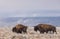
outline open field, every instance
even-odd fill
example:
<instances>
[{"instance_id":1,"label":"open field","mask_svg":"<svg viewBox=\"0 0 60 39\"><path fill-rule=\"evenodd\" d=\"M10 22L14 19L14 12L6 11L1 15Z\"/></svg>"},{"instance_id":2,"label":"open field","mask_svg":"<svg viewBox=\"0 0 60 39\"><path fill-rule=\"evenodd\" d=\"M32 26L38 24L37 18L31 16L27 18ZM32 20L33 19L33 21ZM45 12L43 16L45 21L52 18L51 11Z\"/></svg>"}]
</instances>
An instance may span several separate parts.
<instances>
[{"instance_id":1,"label":"open field","mask_svg":"<svg viewBox=\"0 0 60 39\"><path fill-rule=\"evenodd\" d=\"M57 34L53 33L55 34L49 34L43 33L45 34L40 34L39 32L35 32L33 29L35 28L31 27L28 27L27 33L26 34L22 33L22 34L17 33L19 34L12 32L12 27L0 27L0 39L60 39L60 27L57 27Z\"/></svg>"}]
</instances>

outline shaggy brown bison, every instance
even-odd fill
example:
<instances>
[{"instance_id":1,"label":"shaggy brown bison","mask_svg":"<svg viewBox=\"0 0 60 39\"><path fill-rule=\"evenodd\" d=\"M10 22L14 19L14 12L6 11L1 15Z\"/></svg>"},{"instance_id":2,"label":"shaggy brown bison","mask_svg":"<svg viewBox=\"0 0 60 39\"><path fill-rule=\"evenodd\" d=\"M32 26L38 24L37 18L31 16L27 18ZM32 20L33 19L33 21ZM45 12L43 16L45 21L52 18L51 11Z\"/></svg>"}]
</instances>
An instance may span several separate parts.
<instances>
[{"instance_id":1,"label":"shaggy brown bison","mask_svg":"<svg viewBox=\"0 0 60 39\"><path fill-rule=\"evenodd\" d=\"M37 30L41 32L39 33L44 33L44 32L48 33L48 31L52 32L51 31L54 33L54 32L58 33L56 31L56 27L53 26L48 24L39 24L35 26L34 27L34 31L38 31Z\"/></svg>"},{"instance_id":2,"label":"shaggy brown bison","mask_svg":"<svg viewBox=\"0 0 60 39\"><path fill-rule=\"evenodd\" d=\"M27 26L25 26L21 24L18 24L14 27L13 27L12 31L18 33L23 33L21 32L27 33Z\"/></svg>"}]
</instances>

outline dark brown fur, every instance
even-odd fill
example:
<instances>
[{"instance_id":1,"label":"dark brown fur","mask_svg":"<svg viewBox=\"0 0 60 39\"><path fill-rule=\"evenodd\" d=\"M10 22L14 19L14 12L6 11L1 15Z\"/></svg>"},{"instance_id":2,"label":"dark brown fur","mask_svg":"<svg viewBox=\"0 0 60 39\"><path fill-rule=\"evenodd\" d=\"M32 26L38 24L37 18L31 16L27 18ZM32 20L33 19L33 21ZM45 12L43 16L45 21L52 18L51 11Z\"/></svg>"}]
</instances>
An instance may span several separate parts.
<instances>
[{"instance_id":1,"label":"dark brown fur","mask_svg":"<svg viewBox=\"0 0 60 39\"><path fill-rule=\"evenodd\" d=\"M56 27L53 26L48 24L39 24L35 26L34 25L34 30L37 31L37 30L41 32L39 33L44 33L44 32L48 33L48 31L53 31L53 33L56 32Z\"/></svg>"},{"instance_id":2,"label":"dark brown fur","mask_svg":"<svg viewBox=\"0 0 60 39\"><path fill-rule=\"evenodd\" d=\"M17 25L14 27L13 27L12 31L18 33L23 33L21 32L27 33L27 26L21 25L23 24L19 24Z\"/></svg>"}]
</instances>

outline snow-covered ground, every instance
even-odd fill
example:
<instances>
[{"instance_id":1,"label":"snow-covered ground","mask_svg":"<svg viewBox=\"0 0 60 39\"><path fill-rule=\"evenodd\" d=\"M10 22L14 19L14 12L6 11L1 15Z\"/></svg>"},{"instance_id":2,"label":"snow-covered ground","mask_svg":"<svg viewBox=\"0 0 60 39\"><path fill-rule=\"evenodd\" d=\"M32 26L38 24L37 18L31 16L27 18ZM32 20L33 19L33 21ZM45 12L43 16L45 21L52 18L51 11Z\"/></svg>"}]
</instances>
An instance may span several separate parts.
<instances>
[{"instance_id":1,"label":"snow-covered ground","mask_svg":"<svg viewBox=\"0 0 60 39\"><path fill-rule=\"evenodd\" d=\"M57 34L53 33L55 34L49 34L43 33L45 34L40 34L39 32L35 32L33 27L28 27L27 33L26 34L22 33L24 34L20 34L12 32L12 27L0 27L0 39L60 39L60 27L56 27L57 29Z\"/></svg>"}]
</instances>

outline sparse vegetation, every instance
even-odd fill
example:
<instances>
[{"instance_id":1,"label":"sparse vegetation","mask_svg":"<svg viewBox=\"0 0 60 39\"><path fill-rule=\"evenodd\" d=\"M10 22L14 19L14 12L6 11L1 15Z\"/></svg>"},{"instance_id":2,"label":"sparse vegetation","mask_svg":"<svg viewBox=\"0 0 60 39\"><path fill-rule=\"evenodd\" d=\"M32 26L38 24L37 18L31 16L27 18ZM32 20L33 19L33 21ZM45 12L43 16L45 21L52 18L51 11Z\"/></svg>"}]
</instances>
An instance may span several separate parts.
<instances>
[{"instance_id":1,"label":"sparse vegetation","mask_svg":"<svg viewBox=\"0 0 60 39\"><path fill-rule=\"evenodd\" d=\"M45 34L40 34L38 30L36 33L33 29L33 27L28 27L27 33L23 34L25 33L21 34L12 32L12 27L3 27L5 28L0 28L0 39L60 39L60 30L57 26L57 34L53 33L55 34L49 34L43 33Z\"/></svg>"}]
</instances>

